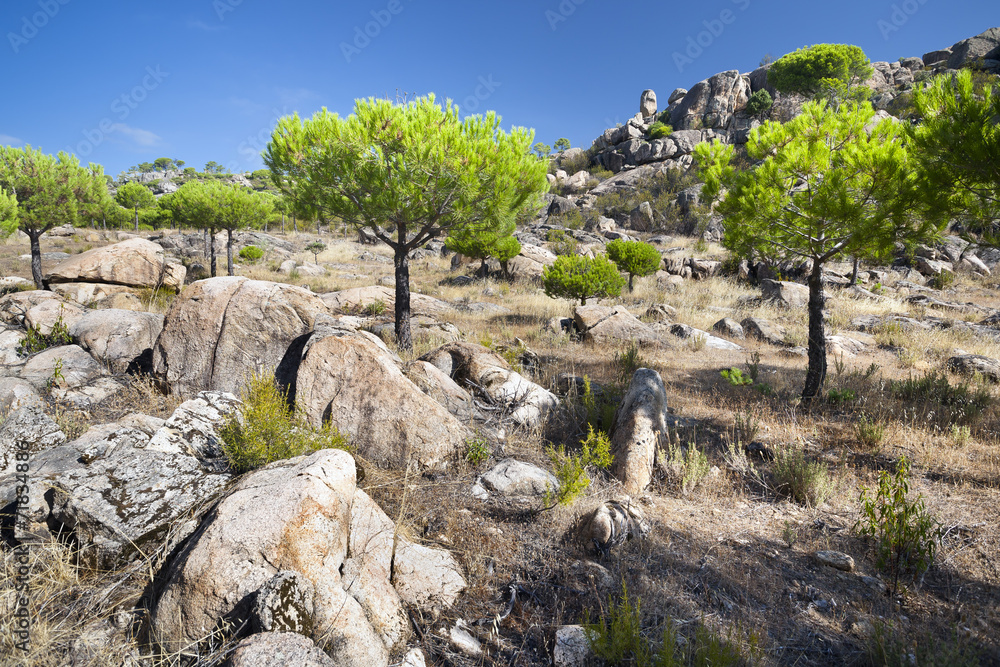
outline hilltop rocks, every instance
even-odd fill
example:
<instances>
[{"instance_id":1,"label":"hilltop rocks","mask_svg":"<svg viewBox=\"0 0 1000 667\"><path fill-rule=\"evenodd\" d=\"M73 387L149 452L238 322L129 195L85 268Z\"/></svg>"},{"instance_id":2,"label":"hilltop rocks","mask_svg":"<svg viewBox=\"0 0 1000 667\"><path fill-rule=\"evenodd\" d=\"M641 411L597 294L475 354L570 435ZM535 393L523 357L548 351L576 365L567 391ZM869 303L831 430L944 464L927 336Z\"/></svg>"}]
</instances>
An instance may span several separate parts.
<instances>
[{"instance_id":1,"label":"hilltop rocks","mask_svg":"<svg viewBox=\"0 0 1000 667\"><path fill-rule=\"evenodd\" d=\"M703 128L726 129L734 113L745 108L750 94L750 83L749 78L740 74L738 70L729 70L715 75L694 85L671 110L670 123L675 130L699 129Z\"/></svg>"},{"instance_id":2,"label":"hilltop rocks","mask_svg":"<svg viewBox=\"0 0 1000 667\"><path fill-rule=\"evenodd\" d=\"M112 245L93 249L63 261L51 269L45 277L47 283L87 282L94 283L108 283L136 287L155 288L161 286L178 290L183 286L186 270L181 264L165 261L163 248L159 245L143 239L135 238Z\"/></svg>"},{"instance_id":3,"label":"hilltop rocks","mask_svg":"<svg viewBox=\"0 0 1000 667\"><path fill-rule=\"evenodd\" d=\"M169 384L171 393L188 398L203 390L237 391L244 379L250 372L277 366L292 340L310 330L317 314L328 312L325 304L315 295L299 287L238 277L221 277L194 282L176 299L165 317L163 329L153 349L153 368L155 375Z\"/></svg>"},{"instance_id":4,"label":"hilltop rocks","mask_svg":"<svg viewBox=\"0 0 1000 667\"><path fill-rule=\"evenodd\" d=\"M988 69L1000 69L1000 28L994 27L976 36L962 40L948 48L924 54L922 60L926 66L944 66L950 69L958 69L978 59L983 59Z\"/></svg>"},{"instance_id":5,"label":"hilltop rocks","mask_svg":"<svg viewBox=\"0 0 1000 667\"><path fill-rule=\"evenodd\" d=\"M634 372L624 398L616 411L611 432L611 442L614 459L612 474L621 481L626 493L637 493L643 490L651 480L659 438L667 433L667 402L665 388L658 372L644 367Z\"/></svg>"},{"instance_id":6,"label":"hilltop rocks","mask_svg":"<svg viewBox=\"0 0 1000 667\"><path fill-rule=\"evenodd\" d=\"M655 116L657 111L657 103L655 91L648 89L642 92L640 100L639 112L643 118L647 118Z\"/></svg>"},{"instance_id":7,"label":"hilltop rocks","mask_svg":"<svg viewBox=\"0 0 1000 667\"><path fill-rule=\"evenodd\" d=\"M14 411L0 426L0 475L14 472L17 452L22 452L30 457L40 452L65 443L66 437L58 426L46 415L38 405L27 405Z\"/></svg>"},{"instance_id":8,"label":"hilltop rocks","mask_svg":"<svg viewBox=\"0 0 1000 667\"><path fill-rule=\"evenodd\" d=\"M31 357L25 364L19 375L39 390L45 390L50 384L70 389L80 387L101 376L104 371L93 357L77 345L65 345L46 349Z\"/></svg>"},{"instance_id":9,"label":"hilltop rocks","mask_svg":"<svg viewBox=\"0 0 1000 667\"><path fill-rule=\"evenodd\" d=\"M321 327L315 333L301 338L290 348L278 371L279 380L290 387L290 394L311 422L317 425L328 420L341 431L350 435L352 443L364 456L380 463L402 467L415 463L422 467L443 466L471 434L445 407L424 393L402 373L393 356L382 343L369 334L339 328Z\"/></svg>"}]
</instances>

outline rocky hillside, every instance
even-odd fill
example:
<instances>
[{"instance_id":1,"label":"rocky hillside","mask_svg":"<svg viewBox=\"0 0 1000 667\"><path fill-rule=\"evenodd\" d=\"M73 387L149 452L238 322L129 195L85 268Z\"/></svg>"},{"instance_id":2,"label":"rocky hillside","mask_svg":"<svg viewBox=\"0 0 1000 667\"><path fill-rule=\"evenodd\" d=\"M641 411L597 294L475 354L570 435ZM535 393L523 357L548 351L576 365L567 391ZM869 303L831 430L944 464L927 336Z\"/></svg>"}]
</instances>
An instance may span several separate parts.
<instances>
[{"instance_id":1,"label":"rocky hillside","mask_svg":"<svg viewBox=\"0 0 1000 667\"><path fill-rule=\"evenodd\" d=\"M0 639L2 663L14 665L351 665L597 665L617 646L675 658L679 665L1000 665L1000 307L995 270L1000 254L971 250L956 236L888 266L863 266L852 286L848 264L827 266L828 391L810 410L798 403L805 370L807 288L792 279L802 267L735 262L714 242L723 223L697 204L698 185L687 171L694 144L716 137L739 144L753 124L743 107L764 73L749 73L725 72L670 96L664 111L647 90L639 117L603 133L590 151L569 150L556 157L547 208L517 231L523 251L505 267L480 268L433 241L412 257L414 352L398 350L393 341L393 268L390 251L369 236L322 235L325 249L307 250L315 234L241 232L236 249L254 244L264 256L239 258L235 276L207 277L205 236L168 230L143 235L59 227L43 239L46 290L32 290L23 238L0 246ZM545 296L537 279L559 254L597 254L615 238L641 238L660 250L660 270L624 295L579 305ZM877 67L871 85L888 110L923 75L977 60L996 71L1000 29L941 51ZM887 563L867 508L904 503L925 520L903 538L933 551L933 564ZM650 122L665 113L675 128L668 138L648 140ZM794 113L797 100L779 100L771 114Z\"/></svg>"}]
</instances>

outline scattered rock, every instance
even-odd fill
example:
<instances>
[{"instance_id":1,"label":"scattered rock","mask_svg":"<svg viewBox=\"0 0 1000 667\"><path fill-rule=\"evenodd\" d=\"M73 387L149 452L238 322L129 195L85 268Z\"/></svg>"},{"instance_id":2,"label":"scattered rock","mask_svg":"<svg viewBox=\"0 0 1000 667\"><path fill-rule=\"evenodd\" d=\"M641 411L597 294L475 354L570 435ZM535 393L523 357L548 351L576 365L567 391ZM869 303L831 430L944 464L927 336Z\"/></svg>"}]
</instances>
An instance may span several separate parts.
<instances>
[{"instance_id":1,"label":"scattered rock","mask_svg":"<svg viewBox=\"0 0 1000 667\"><path fill-rule=\"evenodd\" d=\"M396 591L404 602L425 611L441 610L452 606L467 585L458 562L449 552L412 543L398 535L393 563L393 573Z\"/></svg>"},{"instance_id":2,"label":"scattered rock","mask_svg":"<svg viewBox=\"0 0 1000 667\"><path fill-rule=\"evenodd\" d=\"M363 313L365 309L380 308L387 314L392 314L395 306L395 289L384 286L372 286L355 288L319 295L332 313L353 314ZM452 310L451 305L438 299L418 293L411 293L411 315L421 315L436 317L444 314Z\"/></svg>"},{"instance_id":3,"label":"scattered rock","mask_svg":"<svg viewBox=\"0 0 1000 667\"><path fill-rule=\"evenodd\" d=\"M804 285L787 281L764 279L761 283L762 298L766 301L771 301L781 306L796 308L808 306L809 296L809 288Z\"/></svg>"},{"instance_id":4,"label":"scattered rock","mask_svg":"<svg viewBox=\"0 0 1000 667\"><path fill-rule=\"evenodd\" d=\"M160 314L122 310L103 309L89 311L75 321L69 329L70 335L98 361L104 364L114 373L125 373L143 353L151 356L153 347L163 328L164 316Z\"/></svg>"},{"instance_id":5,"label":"scattered rock","mask_svg":"<svg viewBox=\"0 0 1000 667\"><path fill-rule=\"evenodd\" d=\"M605 502L582 521L581 540L586 546L594 546L598 552L606 554L612 547L620 545L627 540L644 536L650 529L639 509L627 498Z\"/></svg>"},{"instance_id":6,"label":"scattered rock","mask_svg":"<svg viewBox=\"0 0 1000 667\"><path fill-rule=\"evenodd\" d=\"M16 456L19 452L32 459L38 453L65 443L66 437L57 424L44 413L39 405L31 404L18 408L6 418L0 427L0 475L13 472L17 463Z\"/></svg>"},{"instance_id":7,"label":"scattered rock","mask_svg":"<svg viewBox=\"0 0 1000 667\"><path fill-rule=\"evenodd\" d=\"M610 436L614 461L611 473L621 481L626 492L631 493L641 492L651 482L656 451L661 436L667 434L667 400L664 386L659 373L651 369L639 368L633 375L625 395L615 414Z\"/></svg>"},{"instance_id":8,"label":"scattered rock","mask_svg":"<svg viewBox=\"0 0 1000 667\"><path fill-rule=\"evenodd\" d=\"M727 350L740 350L744 348L732 342L712 335L707 332L682 324L675 324L670 327L670 332L674 335L680 338L690 340L700 339L705 348Z\"/></svg>"},{"instance_id":9,"label":"scattered rock","mask_svg":"<svg viewBox=\"0 0 1000 667\"><path fill-rule=\"evenodd\" d=\"M753 317L747 317L742 320L741 324L747 336L758 339L769 344L783 347L787 345L785 341L787 334L786 330L781 326L766 319Z\"/></svg>"},{"instance_id":10,"label":"scattered rock","mask_svg":"<svg viewBox=\"0 0 1000 667\"><path fill-rule=\"evenodd\" d=\"M1000 383L1000 360L981 355L966 354L954 356L948 359L947 364L948 368L954 372L969 375L978 374L995 383Z\"/></svg>"},{"instance_id":11,"label":"scattered rock","mask_svg":"<svg viewBox=\"0 0 1000 667\"><path fill-rule=\"evenodd\" d=\"M745 338L743 327L737 322L730 318L722 318L713 325L712 330L729 337L739 339L741 340Z\"/></svg>"},{"instance_id":12,"label":"scattered rock","mask_svg":"<svg viewBox=\"0 0 1000 667\"><path fill-rule=\"evenodd\" d=\"M585 667L591 654L590 645L581 625L564 625L556 629L553 657L555 667Z\"/></svg>"},{"instance_id":13,"label":"scattered rock","mask_svg":"<svg viewBox=\"0 0 1000 667\"><path fill-rule=\"evenodd\" d=\"M64 345L46 349L31 357L21 370L20 377L30 383L39 391L55 386L66 388L74 388L82 386L102 375L103 370L98 362L78 345Z\"/></svg>"},{"instance_id":14,"label":"scattered rock","mask_svg":"<svg viewBox=\"0 0 1000 667\"><path fill-rule=\"evenodd\" d=\"M449 629L448 638L452 646L463 654L473 658L477 658L481 656L483 651L481 642L477 639L466 629L463 621L460 619Z\"/></svg>"},{"instance_id":15,"label":"scattered rock","mask_svg":"<svg viewBox=\"0 0 1000 667\"><path fill-rule=\"evenodd\" d=\"M842 571L851 572L855 566L855 562L853 558L845 553L834 551L824 551L815 551L814 556L817 561L822 564Z\"/></svg>"},{"instance_id":16,"label":"scattered rock","mask_svg":"<svg viewBox=\"0 0 1000 667\"><path fill-rule=\"evenodd\" d=\"M533 496L540 497L550 494L554 495L558 490L559 484L556 478L551 473L536 466L513 459L507 459L497 464L483 475L480 480L485 487L497 494L504 496Z\"/></svg>"},{"instance_id":17,"label":"scattered rock","mask_svg":"<svg viewBox=\"0 0 1000 667\"><path fill-rule=\"evenodd\" d=\"M337 663L324 652L310 639L300 634L288 632L267 632L253 635L241 641L236 647L226 667L284 667L292 664L298 667L337 667Z\"/></svg>"}]
</instances>

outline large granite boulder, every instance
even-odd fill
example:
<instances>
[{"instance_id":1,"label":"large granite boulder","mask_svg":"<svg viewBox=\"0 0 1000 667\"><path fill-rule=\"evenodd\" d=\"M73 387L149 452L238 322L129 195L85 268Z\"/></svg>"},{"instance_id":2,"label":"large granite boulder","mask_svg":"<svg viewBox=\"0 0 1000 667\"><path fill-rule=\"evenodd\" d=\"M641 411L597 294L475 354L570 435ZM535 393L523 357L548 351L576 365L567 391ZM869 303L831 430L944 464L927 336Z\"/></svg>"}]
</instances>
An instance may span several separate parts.
<instances>
[{"instance_id":1,"label":"large granite boulder","mask_svg":"<svg viewBox=\"0 0 1000 667\"><path fill-rule=\"evenodd\" d=\"M153 347L163 328L164 316L160 314L110 309L91 310L77 319L69 329L69 333L76 342L96 359L107 366L114 373L124 373L144 354L151 356Z\"/></svg>"},{"instance_id":2,"label":"large granite boulder","mask_svg":"<svg viewBox=\"0 0 1000 667\"><path fill-rule=\"evenodd\" d=\"M252 372L277 367L293 339L311 330L316 316L327 312L327 307L317 296L299 287L278 283L253 280L238 276L213 278L193 283L176 299L165 317L163 329L153 348L153 369L156 376L168 384L172 393L187 398L203 390L238 391L246 377Z\"/></svg>"},{"instance_id":3,"label":"large granite boulder","mask_svg":"<svg viewBox=\"0 0 1000 667\"><path fill-rule=\"evenodd\" d=\"M738 70L729 70L715 75L694 85L671 110L671 125L676 130L701 129L699 128L725 129L736 112L745 108L750 94L750 82L748 77L740 74Z\"/></svg>"},{"instance_id":4,"label":"large granite boulder","mask_svg":"<svg viewBox=\"0 0 1000 667\"><path fill-rule=\"evenodd\" d=\"M106 283L147 288L165 287L178 290L183 286L186 270L183 265L165 260L163 248L158 244L139 238L134 238L108 246L93 249L64 260L50 270L45 276L46 283L72 283L79 282Z\"/></svg>"}]
</instances>

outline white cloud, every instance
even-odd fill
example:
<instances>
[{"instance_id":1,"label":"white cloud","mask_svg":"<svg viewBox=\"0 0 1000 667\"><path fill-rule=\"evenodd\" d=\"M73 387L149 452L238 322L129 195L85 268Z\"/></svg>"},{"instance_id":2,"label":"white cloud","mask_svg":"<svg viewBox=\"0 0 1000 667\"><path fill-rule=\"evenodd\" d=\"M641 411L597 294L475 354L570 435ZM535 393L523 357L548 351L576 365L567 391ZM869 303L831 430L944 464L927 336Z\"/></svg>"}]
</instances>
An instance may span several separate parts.
<instances>
[{"instance_id":1,"label":"white cloud","mask_svg":"<svg viewBox=\"0 0 1000 667\"><path fill-rule=\"evenodd\" d=\"M8 135L4 134L0 134L0 145L8 145L18 147L22 145L23 141L15 137Z\"/></svg>"},{"instance_id":2,"label":"white cloud","mask_svg":"<svg viewBox=\"0 0 1000 667\"><path fill-rule=\"evenodd\" d=\"M157 146L161 141L161 137L150 131L131 127L122 123L116 123L111 126L112 131L119 133L127 137L136 144L140 146L146 147Z\"/></svg>"}]
</instances>

